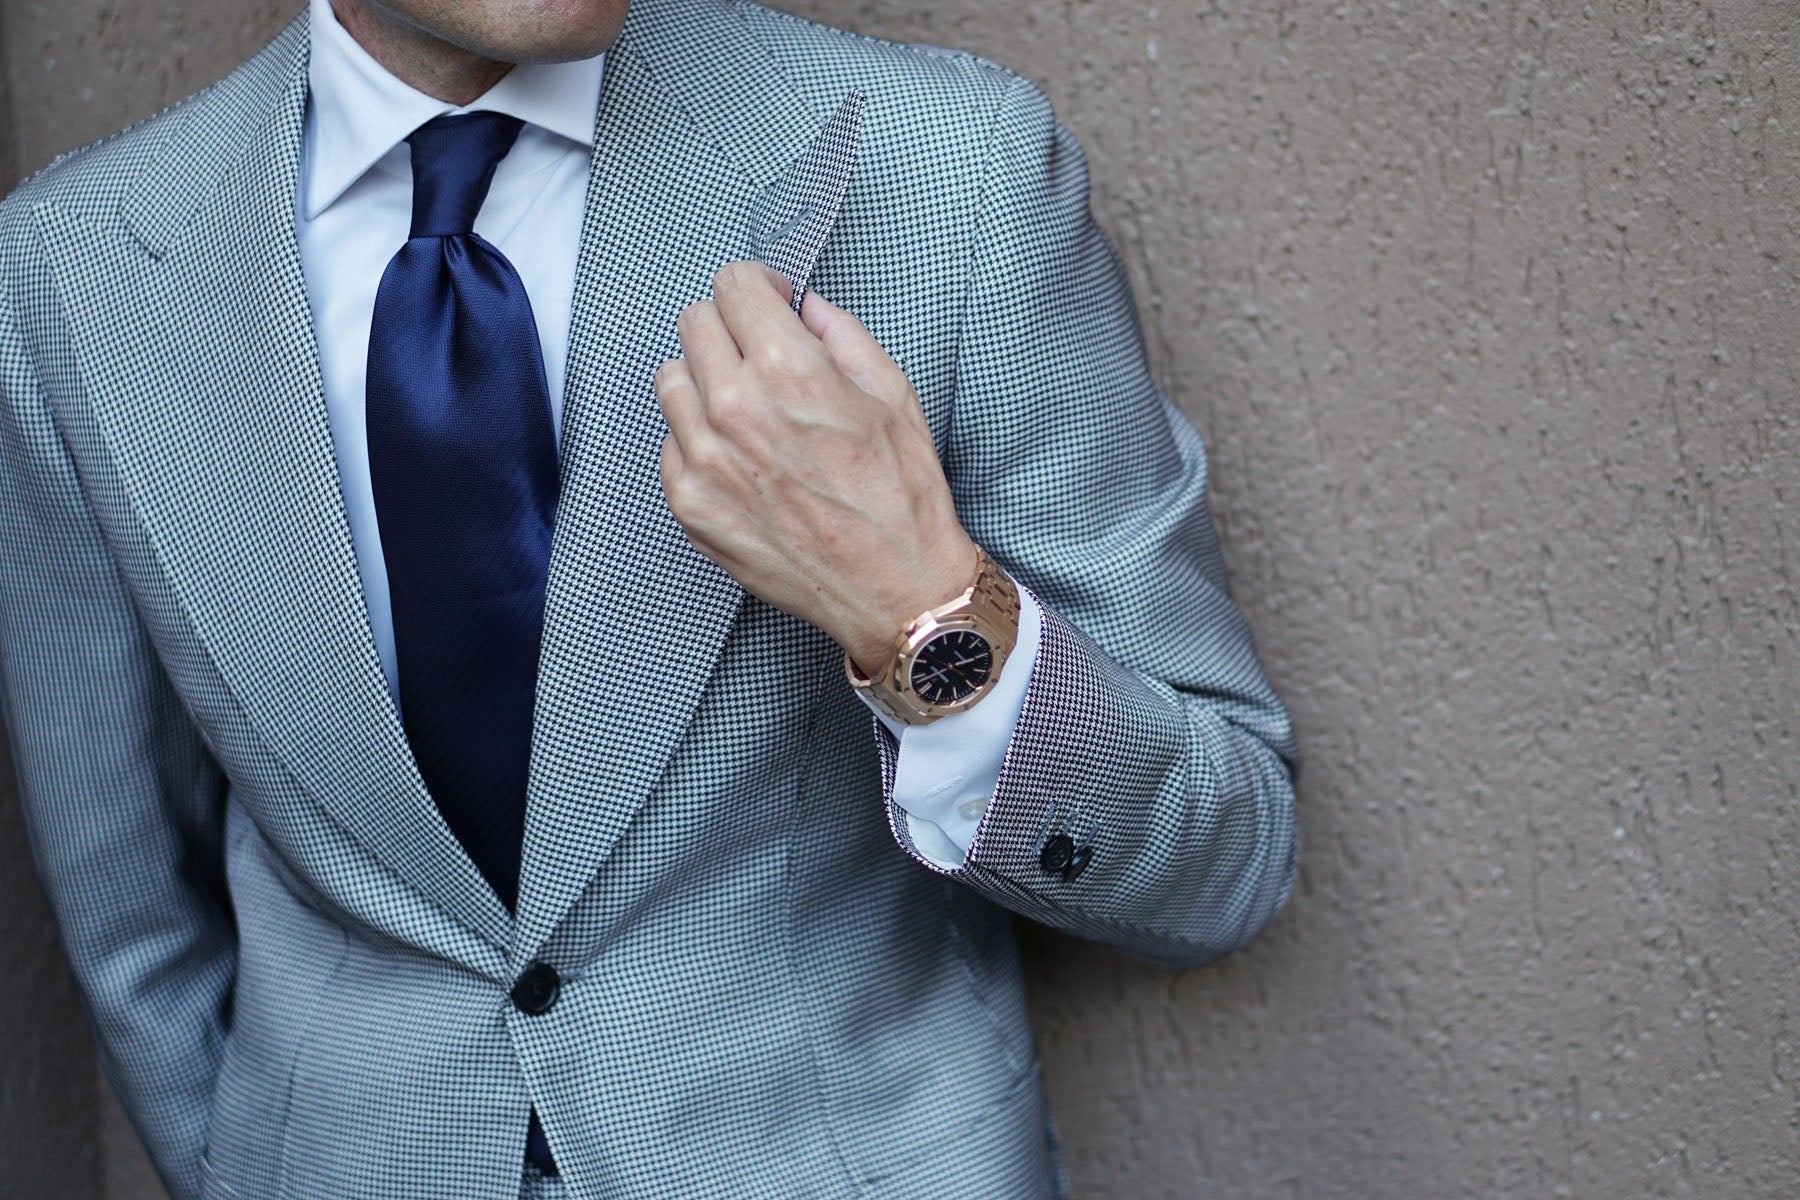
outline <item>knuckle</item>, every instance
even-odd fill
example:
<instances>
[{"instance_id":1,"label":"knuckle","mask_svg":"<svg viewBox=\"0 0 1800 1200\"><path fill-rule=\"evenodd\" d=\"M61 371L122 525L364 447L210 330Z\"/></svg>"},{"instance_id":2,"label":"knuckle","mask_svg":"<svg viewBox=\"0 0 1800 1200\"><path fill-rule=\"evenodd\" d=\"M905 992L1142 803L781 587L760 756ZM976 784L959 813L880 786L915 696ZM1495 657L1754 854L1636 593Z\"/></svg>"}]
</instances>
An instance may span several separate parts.
<instances>
[{"instance_id":1,"label":"knuckle","mask_svg":"<svg viewBox=\"0 0 1800 1200\"><path fill-rule=\"evenodd\" d=\"M805 378L814 366L812 357L786 339L772 338L765 340L753 350L751 357L755 368L762 376L783 380L793 380Z\"/></svg>"},{"instance_id":2,"label":"knuckle","mask_svg":"<svg viewBox=\"0 0 1800 1200\"><path fill-rule=\"evenodd\" d=\"M715 426L725 428L739 427L751 417L753 406L753 398L750 387L740 379L731 378L719 382L707 397L707 416Z\"/></svg>"},{"instance_id":3,"label":"knuckle","mask_svg":"<svg viewBox=\"0 0 1800 1200\"><path fill-rule=\"evenodd\" d=\"M691 487L684 470L671 455L665 452L659 470L660 479L665 498L670 508L679 515L686 506L691 494Z\"/></svg>"},{"instance_id":4,"label":"knuckle","mask_svg":"<svg viewBox=\"0 0 1800 1200\"><path fill-rule=\"evenodd\" d=\"M700 480L715 479L722 475L730 459L722 443L717 437L702 437L684 452L683 486L692 489Z\"/></svg>"},{"instance_id":5,"label":"knuckle","mask_svg":"<svg viewBox=\"0 0 1800 1200\"><path fill-rule=\"evenodd\" d=\"M670 511L685 528L695 528L704 524L707 508L708 492L703 480L697 479L693 472L684 468L670 473L663 479L663 489L665 501Z\"/></svg>"}]
</instances>

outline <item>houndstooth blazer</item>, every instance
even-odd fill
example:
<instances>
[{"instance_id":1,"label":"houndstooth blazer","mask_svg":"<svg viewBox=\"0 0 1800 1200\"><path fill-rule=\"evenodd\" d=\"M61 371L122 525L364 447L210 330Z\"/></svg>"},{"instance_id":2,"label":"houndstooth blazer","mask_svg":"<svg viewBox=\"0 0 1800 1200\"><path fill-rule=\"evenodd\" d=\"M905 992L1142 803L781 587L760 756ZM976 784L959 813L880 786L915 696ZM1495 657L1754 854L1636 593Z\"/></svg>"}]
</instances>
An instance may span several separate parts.
<instances>
[{"instance_id":1,"label":"houndstooth blazer","mask_svg":"<svg viewBox=\"0 0 1800 1200\"><path fill-rule=\"evenodd\" d=\"M528 1112L536 1106L573 1197L1022 1197L1049 1194L1055 1169L1010 913L1171 965L1203 963L1250 939L1285 903L1295 870L1289 725L1225 589L1198 437L1149 379L1123 270L1088 214L1083 157L1034 86L978 57L848 35L745 2L635 0L606 72L574 301L559 511L550 571L518 916L502 906L456 843L422 784L377 664L340 497L293 228L307 39L303 16L223 83L42 171L0 206L0 644L6 716L35 854L113 1080L175 1197L500 1199L518 1194ZM787 230L822 247L811 284L864 319L918 387L966 527L1045 607L1043 642L1002 775L966 866L946 873L914 853L883 785L894 749L842 679L839 653L823 634L756 601L690 547L659 494L654 368L678 352L674 319L722 263L756 253L794 268ZM849 93L864 97L854 167L814 140ZM508 1000L515 978L540 961L561 974L555 1006L534 1016ZM835 163L845 170L834 223L791 214ZM1063 836L1092 853L1084 872L1046 870L1043 847Z\"/></svg>"}]
</instances>

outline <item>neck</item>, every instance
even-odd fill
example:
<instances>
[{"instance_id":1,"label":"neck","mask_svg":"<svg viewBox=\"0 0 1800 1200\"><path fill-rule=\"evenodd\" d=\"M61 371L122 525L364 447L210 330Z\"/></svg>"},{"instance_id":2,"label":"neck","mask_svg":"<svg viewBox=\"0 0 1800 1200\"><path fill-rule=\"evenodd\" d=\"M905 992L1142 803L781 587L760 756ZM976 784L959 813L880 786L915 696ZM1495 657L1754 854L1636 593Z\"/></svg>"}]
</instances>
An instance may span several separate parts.
<instances>
[{"instance_id":1,"label":"neck","mask_svg":"<svg viewBox=\"0 0 1800 1200\"><path fill-rule=\"evenodd\" d=\"M514 64L486 58L447 41L409 21L378 0L331 0L333 11L346 31L384 68L410 86L437 99L459 106L472 102L494 86Z\"/></svg>"}]
</instances>

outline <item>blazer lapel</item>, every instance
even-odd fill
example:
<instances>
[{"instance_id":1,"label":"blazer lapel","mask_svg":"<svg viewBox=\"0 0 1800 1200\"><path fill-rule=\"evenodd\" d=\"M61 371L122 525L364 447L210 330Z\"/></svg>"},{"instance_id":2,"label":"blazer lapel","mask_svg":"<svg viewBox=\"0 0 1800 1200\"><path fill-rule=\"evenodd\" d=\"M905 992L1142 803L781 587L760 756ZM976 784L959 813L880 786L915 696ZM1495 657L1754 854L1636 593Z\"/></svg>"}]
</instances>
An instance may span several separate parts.
<instances>
[{"instance_id":1,"label":"blazer lapel","mask_svg":"<svg viewBox=\"0 0 1800 1200\"><path fill-rule=\"evenodd\" d=\"M760 249L802 287L830 230L854 155L854 114L849 119L849 156L845 157L840 119L833 170L813 171L800 189L778 186L826 123L742 29L735 7L712 0L633 0L624 32L607 59L575 294L563 431L563 486L553 546L537 702L518 923L513 949L514 968L533 956L606 858L657 783L692 717L744 596L736 582L693 549L664 503L657 466L665 427L651 385L657 366L680 353L674 319L685 305L708 295L717 268Z\"/></svg>"},{"instance_id":2,"label":"blazer lapel","mask_svg":"<svg viewBox=\"0 0 1800 1200\"><path fill-rule=\"evenodd\" d=\"M854 167L859 142L864 95L852 91L785 174L759 197L754 222L753 252L756 258L781 272L791 284L793 310L800 313L816 264L835 225Z\"/></svg>"},{"instance_id":3,"label":"blazer lapel","mask_svg":"<svg viewBox=\"0 0 1800 1200\"><path fill-rule=\"evenodd\" d=\"M457 920L501 947L511 939L511 918L456 843L423 786L379 670L341 498L293 226L298 157L306 93L306 21L303 15L261 56L235 75L181 128L125 207L126 220L144 244L101 245L80 220L50 210L38 213L63 287L86 386L132 503L199 639L263 739L307 792L373 854Z\"/></svg>"}]
</instances>

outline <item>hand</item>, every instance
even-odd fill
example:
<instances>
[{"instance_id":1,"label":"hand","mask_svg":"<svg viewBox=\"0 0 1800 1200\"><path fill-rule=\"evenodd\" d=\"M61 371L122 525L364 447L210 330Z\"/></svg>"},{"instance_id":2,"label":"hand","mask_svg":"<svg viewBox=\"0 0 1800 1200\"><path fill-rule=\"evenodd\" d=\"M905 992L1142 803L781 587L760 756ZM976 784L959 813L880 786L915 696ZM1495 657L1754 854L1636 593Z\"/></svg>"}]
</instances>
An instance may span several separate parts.
<instances>
[{"instance_id":1,"label":"hand","mask_svg":"<svg viewBox=\"0 0 1800 1200\"><path fill-rule=\"evenodd\" d=\"M904 374L855 317L810 292L796 318L785 278L758 263L740 262L724 266L714 278L714 300L690 304L677 321L684 356L660 367L654 385L671 433L662 445L661 478L667 502L694 546L763 601L815 625L835 639L865 673L878 667L909 620L968 588L976 572L976 549L961 526L918 399Z\"/></svg>"}]
</instances>

